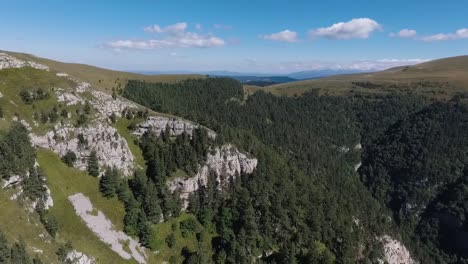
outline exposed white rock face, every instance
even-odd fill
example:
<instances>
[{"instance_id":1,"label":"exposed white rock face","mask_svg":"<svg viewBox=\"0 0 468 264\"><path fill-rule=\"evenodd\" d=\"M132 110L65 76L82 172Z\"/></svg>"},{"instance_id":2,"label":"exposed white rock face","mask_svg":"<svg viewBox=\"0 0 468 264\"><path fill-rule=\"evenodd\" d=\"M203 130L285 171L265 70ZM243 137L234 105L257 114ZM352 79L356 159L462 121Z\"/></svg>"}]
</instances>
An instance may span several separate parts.
<instances>
[{"instance_id":1,"label":"exposed white rock face","mask_svg":"<svg viewBox=\"0 0 468 264\"><path fill-rule=\"evenodd\" d=\"M411 257L410 253L404 245L398 240L394 239L387 235L382 236L378 239L383 243L384 253L384 261L381 263L396 264L416 264L417 262Z\"/></svg>"},{"instance_id":2,"label":"exposed white rock face","mask_svg":"<svg viewBox=\"0 0 468 264\"><path fill-rule=\"evenodd\" d=\"M84 104L84 100L80 97L71 93L63 92L64 91L57 90L56 93L58 102L62 102L69 106L71 105Z\"/></svg>"},{"instance_id":3,"label":"exposed white rock face","mask_svg":"<svg viewBox=\"0 0 468 264\"><path fill-rule=\"evenodd\" d=\"M184 120L176 118L171 118L159 116L151 116L145 121L137 125L137 127L133 133L134 135L139 136L143 135L146 131L151 130L158 135L165 131L167 126L169 126L172 135L182 135L185 131L188 135L192 135L193 130L199 128L200 125ZM216 133L214 131L208 130L208 135L213 138L216 137Z\"/></svg>"},{"instance_id":4,"label":"exposed white rock face","mask_svg":"<svg viewBox=\"0 0 468 264\"><path fill-rule=\"evenodd\" d=\"M57 73L56 76L61 77L67 77L70 76L66 73Z\"/></svg>"},{"instance_id":5,"label":"exposed white rock face","mask_svg":"<svg viewBox=\"0 0 468 264\"><path fill-rule=\"evenodd\" d=\"M119 98L114 99L112 96L104 92L98 91L91 91L95 99L91 100L91 103L94 107L101 115L102 117L107 118L113 113L118 117L122 117L122 112L126 109L138 108L138 106L132 102L123 100Z\"/></svg>"},{"instance_id":6,"label":"exposed white rock face","mask_svg":"<svg viewBox=\"0 0 468 264\"><path fill-rule=\"evenodd\" d=\"M0 91L0 98L4 97L3 96L3 95Z\"/></svg>"},{"instance_id":7,"label":"exposed white rock face","mask_svg":"<svg viewBox=\"0 0 468 264\"><path fill-rule=\"evenodd\" d=\"M7 188L18 184L22 182L23 178L21 176L17 175L14 175L7 179L8 180L4 179L2 181L2 188Z\"/></svg>"},{"instance_id":8,"label":"exposed white rock face","mask_svg":"<svg viewBox=\"0 0 468 264\"><path fill-rule=\"evenodd\" d=\"M186 201L190 194L197 190L202 186L206 186L210 171L215 173L220 187L224 186L228 183L230 178L242 173L251 174L257 166L258 160L253 157L249 157L245 154L241 152L235 147L229 144L227 144L219 148L218 147L208 154L206 164L200 167L196 175L190 178L177 178L169 182L168 183L168 188L173 192L177 190L181 193L181 198Z\"/></svg>"},{"instance_id":9,"label":"exposed white rock face","mask_svg":"<svg viewBox=\"0 0 468 264\"><path fill-rule=\"evenodd\" d=\"M66 259L67 261L73 264L94 264L96 263L95 259L84 254L84 253L73 250L67 254Z\"/></svg>"},{"instance_id":10,"label":"exposed white rock face","mask_svg":"<svg viewBox=\"0 0 468 264\"><path fill-rule=\"evenodd\" d=\"M20 123L29 131L33 130L32 129L30 125L27 121L23 120L20 120Z\"/></svg>"},{"instance_id":11,"label":"exposed white rock face","mask_svg":"<svg viewBox=\"0 0 468 264\"><path fill-rule=\"evenodd\" d=\"M45 209L49 209L54 206L53 197L52 199L50 188L49 190L48 186L45 186L46 190L46 197L44 197L44 207Z\"/></svg>"},{"instance_id":12,"label":"exposed white rock face","mask_svg":"<svg viewBox=\"0 0 468 264\"><path fill-rule=\"evenodd\" d=\"M43 254L43 250L33 247L31 248L34 253Z\"/></svg>"},{"instance_id":13,"label":"exposed white rock face","mask_svg":"<svg viewBox=\"0 0 468 264\"><path fill-rule=\"evenodd\" d=\"M82 192L68 197L69 201L73 204L76 213L99 238L103 242L110 246L111 249L123 258L128 260L133 258L139 263L146 263L146 257L144 254L144 248L135 240L121 231L117 231L111 221L107 219L105 215L101 211L97 211L97 215L92 213L95 211L91 202L88 197L84 196ZM127 244L131 252L127 252L124 248L124 244Z\"/></svg>"},{"instance_id":14,"label":"exposed white rock face","mask_svg":"<svg viewBox=\"0 0 468 264\"><path fill-rule=\"evenodd\" d=\"M0 70L2 69L11 68L15 68L30 67L41 70L45 70L48 71L49 69L47 66L30 61L26 61L20 60L16 58L5 53L0 53Z\"/></svg>"},{"instance_id":15,"label":"exposed white rock face","mask_svg":"<svg viewBox=\"0 0 468 264\"><path fill-rule=\"evenodd\" d=\"M354 170L357 172L362 165L362 162L361 161L354 166Z\"/></svg>"},{"instance_id":16,"label":"exposed white rock face","mask_svg":"<svg viewBox=\"0 0 468 264\"><path fill-rule=\"evenodd\" d=\"M91 84L90 84L86 82L79 82L78 80L72 79L73 80L77 82L78 84L78 85L75 89L76 92L81 93L88 91L91 87Z\"/></svg>"},{"instance_id":17,"label":"exposed white rock face","mask_svg":"<svg viewBox=\"0 0 468 264\"><path fill-rule=\"evenodd\" d=\"M99 163L102 169L105 166L116 167L126 175L130 175L134 167L134 158L125 139L118 134L116 129L102 122L97 122L84 127L75 128L74 126L57 124L54 129L54 131L50 131L44 136L31 135L32 142L36 146L52 150L60 156L66 155L67 151L71 151L75 152L77 159L75 167L81 170L86 170L87 166L87 158L90 154L92 150L96 151ZM77 137L82 134L88 145L80 145Z\"/></svg>"}]
</instances>

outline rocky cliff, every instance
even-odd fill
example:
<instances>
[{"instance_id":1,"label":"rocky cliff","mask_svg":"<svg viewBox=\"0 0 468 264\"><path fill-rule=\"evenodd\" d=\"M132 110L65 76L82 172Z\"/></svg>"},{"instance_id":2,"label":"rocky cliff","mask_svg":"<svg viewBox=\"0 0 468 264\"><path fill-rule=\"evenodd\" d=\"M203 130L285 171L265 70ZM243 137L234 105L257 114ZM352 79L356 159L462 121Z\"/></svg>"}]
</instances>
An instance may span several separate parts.
<instances>
[{"instance_id":1,"label":"rocky cliff","mask_svg":"<svg viewBox=\"0 0 468 264\"><path fill-rule=\"evenodd\" d=\"M30 136L35 146L52 150L61 156L65 155L68 151L73 151L77 157L75 167L81 170L86 170L87 166L87 158L92 150L95 150L101 167L109 166L111 167L115 166L126 175L130 175L133 171L134 165L134 158L125 139L120 136L116 129L104 123L96 122L86 126L77 128L71 125L67 125L57 124L52 132L51 130L43 136L35 135Z\"/></svg>"},{"instance_id":2,"label":"rocky cliff","mask_svg":"<svg viewBox=\"0 0 468 264\"><path fill-rule=\"evenodd\" d=\"M198 124L185 120L179 118L158 116L151 116L145 121L137 125L137 127L133 134L139 137L139 136L143 135L146 131L151 130L160 136L161 132L166 131L166 127L170 127L169 128L171 132L171 135L182 135L185 131L188 135L192 135L193 130L201 127ZM213 138L216 137L216 133L214 131L207 129L209 136Z\"/></svg>"},{"instance_id":3,"label":"rocky cliff","mask_svg":"<svg viewBox=\"0 0 468 264\"><path fill-rule=\"evenodd\" d=\"M251 174L257 166L258 160L250 155L240 152L235 146L228 144L220 147L217 147L208 154L206 162L203 166L201 166L195 176L188 178L176 178L168 182L169 189L173 192L177 190L181 193L181 198L186 201L190 194L197 190L202 186L206 186L209 174L211 172L215 173L220 187L224 186L228 183L230 178L242 173L247 174Z\"/></svg>"},{"instance_id":4,"label":"rocky cliff","mask_svg":"<svg viewBox=\"0 0 468 264\"><path fill-rule=\"evenodd\" d=\"M396 264L416 264L417 262L412 258L410 253L403 243L387 235L385 235L379 238L383 245L384 260L381 261L381 263Z\"/></svg>"}]
</instances>

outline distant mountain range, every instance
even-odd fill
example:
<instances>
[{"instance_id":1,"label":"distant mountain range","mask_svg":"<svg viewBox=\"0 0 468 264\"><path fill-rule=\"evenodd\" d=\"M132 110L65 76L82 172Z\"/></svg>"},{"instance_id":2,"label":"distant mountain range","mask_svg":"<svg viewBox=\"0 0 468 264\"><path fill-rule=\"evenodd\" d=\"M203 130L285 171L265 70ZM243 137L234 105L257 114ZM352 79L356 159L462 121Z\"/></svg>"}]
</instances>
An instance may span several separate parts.
<instances>
[{"instance_id":1,"label":"distant mountain range","mask_svg":"<svg viewBox=\"0 0 468 264\"><path fill-rule=\"evenodd\" d=\"M193 71L134 71L132 72L149 75L174 74L200 74L213 76L217 76L230 77L238 80L243 83L255 85L264 86L273 84L290 82L300 80L312 79L336 75L356 73L360 73L363 71L351 70L343 70L325 69L320 70L314 70L295 72L287 74L263 73L248 73L225 71L199 71L201 72Z\"/></svg>"}]
</instances>

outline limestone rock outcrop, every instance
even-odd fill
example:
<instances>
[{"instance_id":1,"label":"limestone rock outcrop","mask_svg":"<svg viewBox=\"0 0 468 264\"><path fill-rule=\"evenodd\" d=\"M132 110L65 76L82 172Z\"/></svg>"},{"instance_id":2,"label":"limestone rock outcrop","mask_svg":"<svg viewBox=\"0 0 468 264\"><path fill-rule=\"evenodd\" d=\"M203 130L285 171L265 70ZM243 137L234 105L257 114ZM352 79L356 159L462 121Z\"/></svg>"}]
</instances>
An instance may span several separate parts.
<instances>
[{"instance_id":1,"label":"limestone rock outcrop","mask_svg":"<svg viewBox=\"0 0 468 264\"><path fill-rule=\"evenodd\" d=\"M41 70L46 70L47 72L50 68L46 66L41 64L30 61L24 61L16 58L5 53L0 52L0 70L2 69L11 68L15 68L30 67Z\"/></svg>"},{"instance_id":2,"label":"limestone rock outcrop","mask_svg":"<svg viewBox=\"0 0 468 264\"><path fill-rule=\"evenodd\" d=\"M77 128L71 125L67 125L57 124L54 129L43 136L31 135L32 142L36 146L52 150L60 156L64 155L69 151L73 151L78 158L74 166L81 170L86 170L87 166L87 158L90 154L92 150L96 151L99 163L102 169L105 166L116 167L126 175L130 175L134 167L134 158L125 139L118 134L116 129L102 122L97 122L86 126ZM77 138L82 135L82 142Z\"/></svg>"},{"instance_id":3,"label":"limestone rock outcrop","mask_svg":"<svg viewBox=\"0 0 468 264\"><path fill-rule=\"evenodd\" d=\"M416 264L417 262L412 258L410 253L406 247L399 241L387 235L382 236L378 239L383 243L384 256L384 260L381 261L381 263L396 264Z\"/></svg>"},{"instance_id":4,"label":"limestone rock outcrop","mask_svg":"<svg viewBox=\"0 0 468 264\"><path fill-rule=\"evenodd\" d=\"M182 135L185 131L188 135L192 135L193 130L198 128L201 126L192 122L177 118L158 116L152 116L147 118L147 120L137 125L137 128L134 130L133 134L139 137L139 136L143 135L146 131L151 130L158 135L165 131L167 126L169 126L172 135ZM216 137L216 133L213 131L208 129L208 135L213 138Z\"/></svg>"},{"instance_id":5,"label":"limestone rock outcrop","mask_svg":"<svg viewBox=\"0 0 468 264\"><path fill-rule=\"evenodd\" d=\"M124 100L125 99L115 98L115 99L110 95L104 92L98 91L92 91L93 96L96 97L90 102L93 106L99 113L103 118L108 118L113 112L117 117L121 117L125 109L134 109L139 107L132 102Z\"/></svg>"},{"instance_id":6,"label":"limestone rock outcrop","mask_svg":"<svg viewBox=\"0 0 468 264\"><path fill-rule=\"evenodd\" d=\"M88 256L83 253L76 250L73 250L67 254L66 259L67 263L78 264L95 264L96 262L94 258Z\"/></svg>"},{"instance_id":7,"label":"limestone rock outcrop","mask_svg":"<svg viewBox=\"0 0 468 264\"><path fill-rule=\"evenodd\" d=\"M144 248L134 239L123 232L116 229L112 222L100 211L97 211L97 215L92 213L96 210L92 204L89 198L85 196L81 193L77 193L68 197L68 199L72 204L77 215L84 221L87 226L100 240L106 244L121 257L128 260L133 259L140 264L146 264L146 257Z\"/></svg>"},{"instance_id":8,"label":"limestone rock outcrop","mask_svg":"<svg viewBox=\"0 0 468 264\"><path fill-rule=\"evenodd\" d=\"M258 161L257 159L247 154L240 152L237 148L230 144L228 144L218 147L208 153L206 163L200 167L196 175L190 178L176 178L168 182L168 187L172 192L179 191L182 199L186 201L190 194L194 192L200 188L200 186L206 186L210 172L214 172L217 177L217 181L221 188L227 184L230 178L242 173L247 174L251 174L256 169Z\"/></svg>"}]
</instances>

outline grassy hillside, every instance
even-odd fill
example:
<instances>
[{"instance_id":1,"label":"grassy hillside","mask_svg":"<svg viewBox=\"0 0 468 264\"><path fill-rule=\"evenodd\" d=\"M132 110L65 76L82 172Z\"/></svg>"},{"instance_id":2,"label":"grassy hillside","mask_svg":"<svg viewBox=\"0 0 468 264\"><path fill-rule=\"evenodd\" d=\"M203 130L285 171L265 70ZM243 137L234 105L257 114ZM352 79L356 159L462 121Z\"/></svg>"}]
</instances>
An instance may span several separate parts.
<instances>
[{"instance_id":1,"label":"grassy hillside","mask_svg":"<svg viewBox=\"0 0 468 264\"><path fill-rule=\"evenodd\" d=\"M294 96L298 96L308 91L317 90L320 94L339 95L350 95L358 93L369 94L375 93L384 94L392 93L417 94L431 98L444 100L452 97L457 94L468 92L468 56L461 56L431 61L411 66L407 66L392 68L384 71L373 73L354 74L333 76L325 78L294 82L270 86L262 89L278 95Z\"/></svg>"},{"instance_id":2,"label":"grassy hillside","mask_svg":"<svg viewBox=\"0 0 468 264\"><path fill-rule=\"evenodd\" d=\"M37 57L33 55L23 53L11 52L4 52L21 60L33 61L48 66L53 72L64 72L84 81L91 83L94 87L110 91L114 88L124 88L128 80L141 80L155 82L167 82L171 83L190 78L203 78L203 75L145 75L120 71L109 70L89 65L73 63L66 63Z\"/></svg>"},{"instance_id":3,"label":"grassy hillside","mask_svg":"<svg viewBox=\"0 0 468 264\"><path fill-rule=\"evenodd\" d=\"M72 205L68 200L68 196L78 193L82 193L90 199L96 209L102 211L112 222L118 229L123 230L124 207L116 198L110 199L103 198L98 189L98 179L90 176L83 172L69 167L62 163L59 157L51 151L38 150L38 161L47 176L48 185L51 190L52 197L55 201L51 211L56 217L59 223L59 238L65 241L72 241L73 247L84 253L95 257L99 263L134 263L130 261L126 261L114 252L104 243L98 239L95 235L75 213Z\"/></svg>"}]
</instances>

